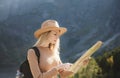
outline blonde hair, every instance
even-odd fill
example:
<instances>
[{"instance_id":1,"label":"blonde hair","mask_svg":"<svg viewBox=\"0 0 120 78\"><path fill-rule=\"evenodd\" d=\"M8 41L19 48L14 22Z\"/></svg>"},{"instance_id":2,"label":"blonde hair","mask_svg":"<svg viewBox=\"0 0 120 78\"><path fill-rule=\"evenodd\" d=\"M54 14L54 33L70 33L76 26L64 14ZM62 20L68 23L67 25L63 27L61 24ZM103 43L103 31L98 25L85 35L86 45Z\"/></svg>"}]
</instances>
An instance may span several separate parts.
<instances>
[{"instance_id":1,"label":"blonde hair","mask_svg":"<svg viewBox=\"0 0 120 78\"><path fill-rule=\"evenodd\" d=\"M38 39L36 43L33 45L35 46L39 45L40 46L46 43L47 43L48 36L51 31L47 31L49 32L46 32L42 34L41 35ZM48 42L49 43L48 48L54 52L59 54L60 46L59 48L60 44L60 40L58 39L56 43L57 44L52 44Z\"/></svg>"}]
</instances>

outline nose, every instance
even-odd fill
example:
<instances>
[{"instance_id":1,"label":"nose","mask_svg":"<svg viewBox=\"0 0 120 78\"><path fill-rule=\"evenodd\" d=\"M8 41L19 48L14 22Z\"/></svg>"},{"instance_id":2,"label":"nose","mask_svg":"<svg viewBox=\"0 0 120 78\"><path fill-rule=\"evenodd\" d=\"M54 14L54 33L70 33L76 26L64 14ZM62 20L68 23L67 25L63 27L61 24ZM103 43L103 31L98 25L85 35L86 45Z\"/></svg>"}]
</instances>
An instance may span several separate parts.
<instances>
[{"instance_id":1,"label":"nose","mask_svg":"<svg viewBox=\"0 0 120 78\"><path fill-rule=\"evenodd\" d=\"M59 37L59 35L56 35L56 41Z\"/></svg>"}]
</instances>

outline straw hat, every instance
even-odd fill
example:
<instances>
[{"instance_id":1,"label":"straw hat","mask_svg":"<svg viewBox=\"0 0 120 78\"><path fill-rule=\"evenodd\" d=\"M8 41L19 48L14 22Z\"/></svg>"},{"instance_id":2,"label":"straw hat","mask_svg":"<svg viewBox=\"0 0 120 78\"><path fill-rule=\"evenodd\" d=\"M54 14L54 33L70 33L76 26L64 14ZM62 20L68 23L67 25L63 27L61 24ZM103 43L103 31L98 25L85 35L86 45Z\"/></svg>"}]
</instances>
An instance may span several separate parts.
<instances>
[{"instance_id":1,"label":"straw hat","mask_svg":"<svg viewBox=\"0 0 120 78\"><path fill-rule=\"evenodd\" d=\"M39 38L41 34L52 30L57 31L59 31L59 34L60 36L64 34L67 30L67 29L63 27L59 27L59 25L57 21L53 20L47 20L43 22L40 29L36 30L34 33L35 38Z\"/></svg>"}]
</instances>

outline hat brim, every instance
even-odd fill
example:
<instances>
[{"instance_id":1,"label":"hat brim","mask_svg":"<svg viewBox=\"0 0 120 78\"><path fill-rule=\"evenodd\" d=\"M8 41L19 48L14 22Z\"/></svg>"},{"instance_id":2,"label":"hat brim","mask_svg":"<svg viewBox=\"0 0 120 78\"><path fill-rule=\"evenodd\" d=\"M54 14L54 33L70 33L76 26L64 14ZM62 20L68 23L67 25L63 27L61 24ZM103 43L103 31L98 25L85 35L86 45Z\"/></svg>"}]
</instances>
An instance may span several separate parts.
<instances>
[{"instance_id":1,"label":"hat brim","mask_svg":"<svg viewBox=\"0 0 120 78\"><path fill-rule=\"evenodd\" d=\"M48 27L46 28L42 28L35 31L34 34L35 38L39 39L37 38L41 37L39 36L44 33L52 30L55 31L59 31L59 34L60 36L64 34L67 30L66 28L62 27Z\"/></svg>"}]
</instances>

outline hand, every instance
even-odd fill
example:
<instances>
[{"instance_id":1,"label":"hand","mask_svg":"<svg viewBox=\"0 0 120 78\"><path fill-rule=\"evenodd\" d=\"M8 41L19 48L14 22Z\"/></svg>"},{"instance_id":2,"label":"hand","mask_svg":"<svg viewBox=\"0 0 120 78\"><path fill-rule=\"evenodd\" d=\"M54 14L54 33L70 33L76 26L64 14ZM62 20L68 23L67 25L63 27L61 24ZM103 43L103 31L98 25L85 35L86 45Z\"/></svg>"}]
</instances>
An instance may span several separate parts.
<instances>
[{"instance_id":1,"label":"hand","mask_svg":"<svg viewBox=\"0 0 120 78\"><path fill-rule=\"evenodd\" d=\"M73 65L70 63L63 63L65 64L61 64L56 67L57 68L59 72L61 72L65 70L67 70Z\"/></svg>"},{"instance_id":2,"label":"hand","mask_svg":"<svg viewBox=\"0 0 120 78\"><path fill-rule=\"evenodd\" d=\"M65 64L61 64L57 66L58 70L59 73L61 77L66 77L73 74L73 73L74 72L70 71L69 70L72 65L71 63L63 63Z\"/></svg>"},{"instance_id":3,"label":"hand","mask_svg":"<svg viewBox=\"0 0 120 78\"><path fill-rule=\"evenodd\" d=\"M88 58L83 61L83 65L87 65L88 64L90 59L92 58L90 57Z\"/></svg>"},{"instance_id":4,"label":"hand","mask_svg":"<svg viewBox=\"0 0 120 78\"><path fill-rule=\"evenodd\" d=\"M68 70L69 71L65 70L59 73L61 78L66 78L76 73L73 72Z\"/></svg>"}]
</instances>

